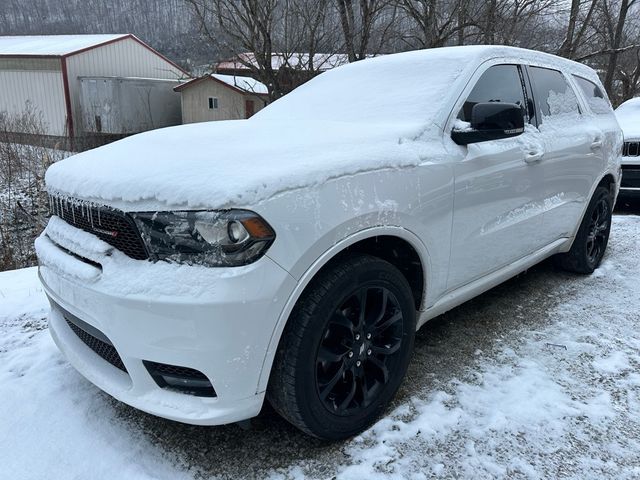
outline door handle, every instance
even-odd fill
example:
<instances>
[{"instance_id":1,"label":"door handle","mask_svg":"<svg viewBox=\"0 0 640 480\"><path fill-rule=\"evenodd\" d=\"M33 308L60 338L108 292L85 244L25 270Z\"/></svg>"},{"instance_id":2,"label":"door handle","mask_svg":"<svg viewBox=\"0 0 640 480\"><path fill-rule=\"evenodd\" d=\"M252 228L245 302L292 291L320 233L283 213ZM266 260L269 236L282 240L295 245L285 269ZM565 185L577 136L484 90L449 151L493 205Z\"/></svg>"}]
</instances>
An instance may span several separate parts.
<instances>
[{"instance_id":1,"label":"door handle","mask_svg":"<svg viewBox=\"0 0 640 480\"><path fill-rule=\"evenodd\" d=\"M591 149L593 150L601 148L603 143L601 138L600 137L597 137L592 141L591 145Z\"/></svg>"},{"instance_id":2,"label":"door handle","mask_svg":"<svg viewBox=\"0 0 640 480\"><path fill-rule=\"evenodd\" d=\"M524 159L525 163L530 164L536 163L542 160L544 156L544 152L542 151L532 151L524 153L526 154Z\"/></svg>"}]
</instances>

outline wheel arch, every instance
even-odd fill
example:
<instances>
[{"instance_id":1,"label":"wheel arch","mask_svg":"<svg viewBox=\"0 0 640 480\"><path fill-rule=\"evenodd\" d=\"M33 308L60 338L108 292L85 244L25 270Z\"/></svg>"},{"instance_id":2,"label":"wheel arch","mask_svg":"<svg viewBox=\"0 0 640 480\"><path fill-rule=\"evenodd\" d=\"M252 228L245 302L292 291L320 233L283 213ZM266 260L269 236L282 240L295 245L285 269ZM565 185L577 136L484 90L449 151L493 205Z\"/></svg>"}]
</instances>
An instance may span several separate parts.
<instances>
[{"instance_id":1,"label":"wheel arch","mask_svg":"<svg viewBox=\"0 0 640 480\"><path fill-rule=\"evenodd\" d=\"M581 214L570 239L559 252L566 252L570 250L574 242L579 229L582 223L589 205L597 189L602 186L608 188L611 196L612 207L613 209L616 198L618 181L613 173L607 170L592 187L587 200L584 205Z\"/></svg>"},{"instance_id":2,"label":"wheel arch","mask_svg":"<svg viewBox=\"0 0 640 480\"><path fill-rule=\"evenodd\" d=\"M408 280L415 294L413 282L417 279L406 276L414 275L419 278L419 300L416 299L416 310L421 310L425 308L427 287L430 283L429 274L432 270L430 266L430 258L426 247L414 233L402 227L381 226L366 229L356 233L335 244L312 263L300 278L296 286L286 302L272 333L268 348L263 363L258 385L257 394L266 391L272 366L281 337L294 307L312 280L326 267L341 256L351 251L371 254L388 261L398 267L398 262L393 260L394 251L385 251L384 246L395 244L396 248L403 246L407 248L406 258L399 260L400 266L405 261L405 268L398 268ZM412 270L406 266L417 260L419 264L419 272ZM400 258L406 254L399 254Z\"/></svg>"}]
</instances>

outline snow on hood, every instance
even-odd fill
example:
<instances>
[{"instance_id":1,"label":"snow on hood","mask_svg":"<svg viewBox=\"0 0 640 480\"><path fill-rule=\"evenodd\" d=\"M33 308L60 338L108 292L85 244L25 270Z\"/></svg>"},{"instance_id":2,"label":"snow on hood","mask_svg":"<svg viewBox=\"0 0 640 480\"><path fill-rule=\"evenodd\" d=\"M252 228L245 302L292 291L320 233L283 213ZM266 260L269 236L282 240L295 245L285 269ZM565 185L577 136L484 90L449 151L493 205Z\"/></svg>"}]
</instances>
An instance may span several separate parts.
<instances>
[{"instance_id":1,"label":"snow on hood","mask_svg":"<svg viewBox=\"0 0 640 480\"><path fill-rule=\"evenodd\" d=\"M629 100L620 105L615 112L618 121L622 129L625 140L640 139L640 96Z\"/></svg>"},{"instance_id":2,"label":"snow on hood","mask_svg":"<svg viewBox=\"0 0 640 480\"><path fill-rule=\"evenodd\" d=\"M249 120L201 123L157 130L134 136L94 150L75 155L52 166L45 177L49 191L130 209L159 204L166 207L215 208L250 206L280 192L322 183L329 179L376 169L413 167L430 155L430 148L425 141L437 136L462 85L483 59L492 58L519 58L523 54L543 57L548 62L556 58L515 48L471 46L422 50L380 57L351 64L325 72L262 110Z\"/></svg>"},{"instance_id":3,"label":"snow on hood","mask_svg":"<svg viewBox=\"0 0 640 480\"><path fill-rule=\"evenodd\" d=\"M322 183L331 178L377 168L398 168L417 164L421 160L410 142L398 143L402 132L418 136L419 128L399 125L373 128L345 123L276 123L264 124L250 121L209 122L161 129L134 136L66 159L50 167L46 175L48 191L95 202L106 203L124 209L144 208L154 209L156 204L168 207L215 208L250 206L281 191Z\"/></svg>"}]
</instances>

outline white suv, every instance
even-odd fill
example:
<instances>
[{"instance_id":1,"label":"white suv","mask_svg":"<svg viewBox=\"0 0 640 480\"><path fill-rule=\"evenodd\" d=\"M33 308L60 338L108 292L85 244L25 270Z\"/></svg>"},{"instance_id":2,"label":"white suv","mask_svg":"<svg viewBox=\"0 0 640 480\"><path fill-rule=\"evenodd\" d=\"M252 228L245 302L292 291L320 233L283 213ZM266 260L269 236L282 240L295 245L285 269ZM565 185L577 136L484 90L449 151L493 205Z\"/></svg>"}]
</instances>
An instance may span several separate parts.
<instances>
[{"instance_id":1,"label":"white suv","mask_svg":"<svg viewBox=\"0 0 640 480\"><path fill-rule=\"evenodd\" d=\"M619 106L615 112L618 121L623 131L624 141L622 157L621 161L622 165L623 173L620 190L620 195L626 197L640 197L640 97L628 100Z\"/></svg>"},{"instance_id":2,"label":"white suv","mask_svg":"<svg viewBox=\"0 0 640 480\"><path fill-rule=\"evenodd\" d=\"M70 158L51 167L46 176L53 217L36 243L42 282L51 302L50 326L55 342L78 371L115 398L147 412L186 423L212 425L244 420L258 414L266 397L288 421L315 437L343 439L369 426L384 409L400 385L408 365L416 329L433 318L553 255L568 270L589 274L599 265L607 244L612 209L619 187L622 135L596 73L588 67L550 55L507 47L455 47L402 53L355 63L324 73L247 120L198 124L151 131Z\"/></svg>"}]
</instances>

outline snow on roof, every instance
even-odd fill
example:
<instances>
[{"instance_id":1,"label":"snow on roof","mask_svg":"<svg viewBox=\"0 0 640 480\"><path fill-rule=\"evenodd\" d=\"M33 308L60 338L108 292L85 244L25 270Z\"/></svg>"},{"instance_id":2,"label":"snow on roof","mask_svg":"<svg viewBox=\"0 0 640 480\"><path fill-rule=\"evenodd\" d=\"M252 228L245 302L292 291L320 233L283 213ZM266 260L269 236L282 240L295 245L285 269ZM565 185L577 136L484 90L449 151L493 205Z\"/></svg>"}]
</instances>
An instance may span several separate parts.
<instances>
[{"instance_id":1,"label":"snow on roof","mask_svg":"<svg viewBox=\"0 0 640 480\"><path fill-rule=\"evenodd\" d=\"M621 128L622 128L625 139L640 139L640 96L626 101L617 108L615 112L616 116Z\"/></svg>"},{"instance_id":2,"label":"snow on roof","mask_svg":"<svg viewBox=\"0 0 640 480\"><path fill-rule=\"evenodd\" d=\"M370 123L395 122L431 124L445 120L462 88L461 79L465 84L471 75L483 62L494 59L506 62L521 62L561 69L584 76L600 85L596 73L587 66L549 54L514 47L494 46L455 46L411 51L397 54L381 56L348 64L319 75L257 113L253 118L257 120L294 119L337 120Z\"/></svg>"},{"instance_id":3,"label":"snow on roof","mask_svg":"<svg viewBox=\"0 0 640 480\"><path fill-rule=\"evenodd\" d=\"M0 56L6 55L17 56L61 56L71 54L71 53L128 36L125 34L99 34L95 35L53 35L31 36L0 36Z\"/></svg>"},{"instance_id":4,"label":"snow on roof","mask_svg":"<svg viewBox=\"0 0 640 480\"><path fill-rule=\"evenodd\" d=\"M250 77L216 74L211 74L212 77L234 87L250 93L264 94L268 94L268 89L266 85Z\"/></svg>"},{"instance_id":5,"label":"snow on roof","mask_svg":"<svg viewBox=\"0 0 640 480\"><path fill-rule=\"evenodd\" d=\"M175 87L174 86L174 91L179 92L191 86L204 80L211 79L218 81L233 89L248 93L251 93L261 95L268 95L268 89L266 85L250 77L229 75L213 74L207 74L200 77L192 79Z\"/></svg>"},{"instance_id":6,"label":"snow on roof","mask_svg":"<svg viewBox=\"0 0 640 480\"><path fill-rule=\"evenodd\" d=\"M273 53L271 57L271 65L274 70L278 70L285 66L292 69L301 70L314 70L325 71L349 63L347 54L338 54L316 53L312 57L307 53L293 52L291 53ZM239 55L231 59L219 62L215 67L219 70L237 70L248 69L248 65L255 66L259 65L254 53L246 52ZM310 61L312 59L312 66Z\"/></svg>"}]
</instances>

